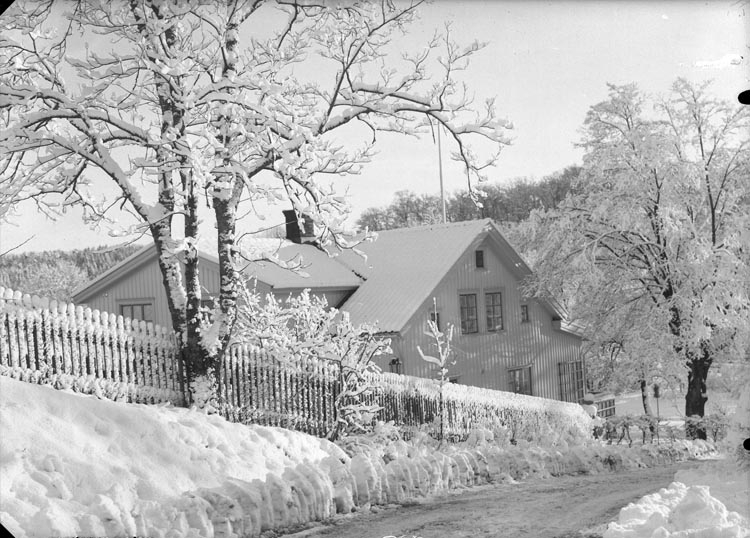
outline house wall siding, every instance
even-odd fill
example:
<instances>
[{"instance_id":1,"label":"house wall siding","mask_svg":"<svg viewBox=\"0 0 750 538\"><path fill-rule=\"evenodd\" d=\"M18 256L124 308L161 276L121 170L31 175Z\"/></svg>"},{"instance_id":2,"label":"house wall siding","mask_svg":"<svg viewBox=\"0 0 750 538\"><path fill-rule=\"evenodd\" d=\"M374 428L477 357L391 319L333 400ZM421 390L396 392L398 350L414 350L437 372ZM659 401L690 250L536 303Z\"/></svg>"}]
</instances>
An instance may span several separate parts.
<instances>
[{"instance_id":1,"label":"house wall siding","mask_svg":"<svg viewBox=\"0 0 750 538\"><path fill-rule=\"evenodd\" d=\"M465 253L434 291L442 329L446 330L448 322L454 325L454 357L456 364L451 366L449 376L459 375L458 383L508 391L509 383L508 369L518 366L532 365L532 391L535 396L557 399L561 398L558 368L558 362L578 360L581 341L578 337L553 329L552 315L540 304L532 300L524 301L519 286L519 281L506 265L502 263L487 240ZM436 374L434 367L422 360L417 351L417 345L427 354L437 354L433 338L423 334L428 330L427 321L434 305L431 298L422 304L401 333L400 337L393 341L392 348L403 364L402 374L434 378ZM477 293L479 333L462 335L460 331L459 293ZM502 292L504 330L487 333L484 295L492 291ZM484 269L475 269L475 252L477 248L484 250ZM529 306L530 322L521 322L521 303ZM388 372L388 357L379 361L382 368Z\"/></svg>"},{"instance_id":2,"label":"house wall siding","mask_svg":"<svg viewBox=\"0 0 750 538\"><path fill-rule=\"evenodd\" d=\"M142 265L124 275L119 279L111 283L85 302L90 308L117 314L121 313L119 304L143 299L154 303L154 322L165 327L172 327L171 318L169 313L166 294L163 288L161 272L155 259L150 259ZM215 262L201 258L199 269L199 278L202 288L202 299L217 298L220 288L219 267ZM334 290L312 291L313 296L324 297L330 306L337 306L351 294L351 290ZM257 282L256 289L263 299L274 290L264 282ZM282 290L277 293L278 298L285 299L291 295L298 295L302 290Z\"/></svg>"},{"instance_id":3,"label":"house wall siding","mask_svg":"<svg viewBox=\"0 0 750 538\"><path fill-rule=\"evenodd\" d=\"M133 302L138 299L152 302L154 306L154 323L166 327L172 326L165 292L163 286L162 276L156 260L152 259L128 273L85 301L85 305L91 308L120 315L120 305L127 302Z\"/></svg>"}]
</instances>

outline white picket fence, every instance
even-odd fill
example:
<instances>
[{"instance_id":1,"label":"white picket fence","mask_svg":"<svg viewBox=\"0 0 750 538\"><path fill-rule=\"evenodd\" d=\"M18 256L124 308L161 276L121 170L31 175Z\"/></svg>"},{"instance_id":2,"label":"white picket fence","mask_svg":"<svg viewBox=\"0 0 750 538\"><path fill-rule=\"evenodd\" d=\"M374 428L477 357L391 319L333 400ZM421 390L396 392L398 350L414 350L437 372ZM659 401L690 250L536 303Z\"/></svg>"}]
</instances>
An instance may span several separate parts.
<instances>
[{"instance_id":1,"label":"white picket fence","mask_svg":"<svg viewBox=\"0 0 750 538\"><path fill-rule=\"evenodd\" d=\"M174 336L171 330L145 322L26 294L0 287L0 373L28 381L53 384L59 388L68 388L97 394L103 391L105 396L132 401L153 403L167 401L180 405L184 403L182 365L176 356Z\"/></svg>"}]
</instances>

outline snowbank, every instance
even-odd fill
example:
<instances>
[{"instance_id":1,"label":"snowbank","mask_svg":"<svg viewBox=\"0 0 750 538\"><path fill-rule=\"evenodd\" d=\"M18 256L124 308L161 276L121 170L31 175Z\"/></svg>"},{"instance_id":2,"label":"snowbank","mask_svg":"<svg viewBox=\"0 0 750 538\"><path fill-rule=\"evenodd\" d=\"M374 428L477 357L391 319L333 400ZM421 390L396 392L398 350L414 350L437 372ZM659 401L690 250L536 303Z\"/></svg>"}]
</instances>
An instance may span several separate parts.
<instances>
[{"instance_id":1,"label":"snowbank","mask_svg":"<svg viewBox=\"0 0 750 538\"><path fill-rule=\"evenodd\" d=\"M307 435L276 428L244 426L181 408L119 403L61 391L0 377L0 470L1 522L16 536L111 536L115 535L164 536L218 536L231 525L236 532L258 533L260 529L325 518L336 512L330 471L349 458L334 444Z\"/></svg>"},{"instance_id":2,"label":"snowbank","mask_svg":"<svg viewBox=\"0 0 750 538\"><path fill-rule=\"evenodd\" d=\"M441 447L424 434L406 443L392 426L382 424L373 435L347 438L339 446L305 434L276 428L230 423L221 418L167 405L126 404L20 382L0 376L0 473L0 521L16 536L87 536L213 537L258 536L263 530L287 528L378 504L400 503L407 499L487 482L520 480L526 477L599 472L655 465L702 455L713 451L711 443L676 443L673 447L649 445L632 449L622 446L591 445L534 447L523 441L511 446L508 436L496 438L491 431L477 430L464 444Z\"/></svg>"},{"instance_id":3,"label":"snowbank","mask_svg":"<svg viewBox=\"0 0 750 538\"><path fill-rule=\"evenodd\" d=\"M730 511L717 499L711 496L708 486L697 485L689 486L674 481L668 488L663 488L658 492L644 497L635 503L630 504L621 510L618 521L609 525L603 536L607 538L740 538L750 536L750 528L747 520L737 513Z\"/></svg>"},{"instance_id":4,"label":"snowbank","mask_svg":"<svg viewBox=\"0 0 750 538\"><path fill-rule=\"evenodd\" d=\"M738 513L750 521L750 469L740 470L732 459L724 459L701 466L701 468L681 470L676 473L674 480L689 486L700 485L709 487L711 496L721 502L727 509Z\"/></svg>"},{"instance_id":5,"label":"snowbank","mask_svg":"<svg viewBox=\"0 0 750 538\"><path fill-rule=\"evenodd\" d=\"M735 412L730 422L730 432L722 446L727 454L725 458L697 468L680 470L675 475L675 481L669 487L647 496L621 510L618 521L610 524L603 538L739 538L750 537L750 467L748 453L742 446L742 442L750 432L750 392L744 390L739 397Z\"/></svg>"}]
</instances>

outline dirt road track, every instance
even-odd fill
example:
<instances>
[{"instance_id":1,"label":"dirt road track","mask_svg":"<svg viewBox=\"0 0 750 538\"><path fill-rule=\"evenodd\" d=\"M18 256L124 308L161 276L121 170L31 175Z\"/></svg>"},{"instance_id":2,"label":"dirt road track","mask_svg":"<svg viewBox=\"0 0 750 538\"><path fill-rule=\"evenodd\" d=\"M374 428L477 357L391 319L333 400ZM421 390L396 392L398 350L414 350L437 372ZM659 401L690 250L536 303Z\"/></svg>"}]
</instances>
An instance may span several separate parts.
<instances>
[{"instance_id":1,"label":"dirt road track","mask_svg":"<svg viewBox=\"0 0 750 538\"><path fill-rule=\"evenodd\" d=\"M670 484L677 469L699 465L696 461L663 467L641 469L609 474L569 476L546 479L533 479L515 484L485 485L454 494L434 498L428 502L356 515L339 519L299 533L286 535L280 538L383 538L387 536L430 538L576 538L601 536L605 524L616 519L620 508L637 499Z\"/></svg>"}]
</instances>

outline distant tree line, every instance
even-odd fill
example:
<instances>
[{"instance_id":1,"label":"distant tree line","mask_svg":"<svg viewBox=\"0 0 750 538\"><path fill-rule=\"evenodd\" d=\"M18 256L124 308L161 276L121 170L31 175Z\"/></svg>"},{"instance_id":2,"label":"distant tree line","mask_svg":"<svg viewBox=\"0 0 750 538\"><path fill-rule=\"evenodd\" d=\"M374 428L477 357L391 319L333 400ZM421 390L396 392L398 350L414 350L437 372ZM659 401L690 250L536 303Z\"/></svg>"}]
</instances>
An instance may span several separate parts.
<instances>
[{"instance_id":1,"label":"distant tree line","mask_svg":"<svg viewBox=\"0 0 750 538\"><path fill-rule=\"evenodd\" d=\"M10 253L0 256L0 286L9 288L33 295L37 295L67 302L71 301L73 292L76 288L99 275L136 251L141 247L134 245L123 245L117 247L103 246L67 251L58 250L42 252Z\"/></svg>"},{"instance_id":2,"label":"distant tree line","mask_svg":"<svg viewBox=\"0 0 750 538\"><path fill-rule=\"evenodd\" d=\"M507 184L493 183L482 185L482 189L486 195L482 200L482 207L477 207L466 190L456 192L446 197L446 217L448 222L455 222L486 218L490 218L500 223L516 224L527 220L534 209L547 210L556 208L569 193L575 193L575 182L581 171L580 166L569 166L562 170L536 181L526 178L518 178ZM431 194L419 194L406 190L396 192L393 201L385 207L372 207L365 210L357 221L359 227L375 231L437 223L442 222L442 204L439 196Z\"/></svg>"}]
</instances>

